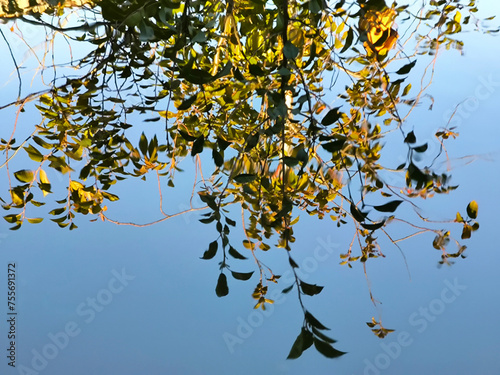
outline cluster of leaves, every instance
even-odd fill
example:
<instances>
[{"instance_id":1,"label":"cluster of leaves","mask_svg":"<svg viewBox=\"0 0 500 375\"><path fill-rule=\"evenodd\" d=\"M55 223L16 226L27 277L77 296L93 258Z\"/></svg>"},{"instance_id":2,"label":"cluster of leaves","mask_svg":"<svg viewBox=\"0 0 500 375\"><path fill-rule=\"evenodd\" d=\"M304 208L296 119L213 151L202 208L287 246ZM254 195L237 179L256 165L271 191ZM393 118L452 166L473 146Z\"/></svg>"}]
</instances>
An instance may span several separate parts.
<instances>
[{"instance_id":1,"label":"cluster of leaves","mask_svg":"<svg viewBox=\"0 0 500 375\"><path fill-rule=\"evenodd\" d=\"M230 218L229 204L240 204L245 212L243 247L253 254L261 277L253 295L257 307L265 308L268 282L277 283L280 278L258 260L257 251L276 247L286 249L296 282L283 291L288 293L296 284L305 322L288 358L296 358L312 344L328 358L344 354L330 346L335 342L321 332L326 329L305 307L300 296L320 294L322 287L300 281L290 254L297 209L322 219L328 214L337 226L346 225L350 216L360 245L360 254L341 254L343 265L381 256L375 233L385 230L401 204L452 190L448 176L422 163L420 156L427 152L428 144L418 144L413 130L406 129L405 120L420 101L422 90L416 93L407 79L417 65L416 54L435 54L440 46L461 48L461 43L450 38L468 24L476 9L474 2L447 1L431 2L431 10L418 9L418 18L410 6L387 5L383 0L360 0L356 2L311 0L238 0L216 1L192 0L126 1L102 0L94 7L81 11L81 24L64 29L59 18L21 17L23 21L53 30L73 44L91 45L90 53L78 60L79 77L55 76L45 93L18 100L19 112L35 97L42 121L29 138L17 146L14 137L0 143L9 163L9 152L16 153L22 148L37 165L35 169L22 169L13 174L20 184L9 187L10 199L3 200L3 209L16 211L3 217L16 231L26 221L36 224L44 218L28 218L28 205L44 205L35 195L53 194L45 169L53 169L68 177L67 190L49 214L59 226L74 229L76 214L95 215L107 221L105 202L120 199L111 192L115 184L127 178L146 178L151 172L173 189L175 175L183 158L193 156L199 164L212 169L212 176L200 184L198 195L210 211L199 221L214 225L218 235L201 257L208 260L223 253L215 293L221 298L229 293L226 273L238 280L249 280L253 273L232 272L228 258L247 259L230 242L229 234L237 222ZM383 135L397 129L408 152L407 162L397 167L381 164ZM408 57L398 45L397 21L412 27L415 18L427 21L426 32L418 35L417 51ZM456 221L464 224L463 240L479 227L475 221L478 206L469 204L467 221L458 216ZM449 230L424 229L439 235L433 246L445 251ZM406 174L406 184L400 187L387 182L383 173ZM143 123L156 127L156 135L144 131L138 140L133 131ZM326 94L336 89L335 108ZM336 80L346 80L345 90L337 89Z\"/></svg>"}]
</instances>

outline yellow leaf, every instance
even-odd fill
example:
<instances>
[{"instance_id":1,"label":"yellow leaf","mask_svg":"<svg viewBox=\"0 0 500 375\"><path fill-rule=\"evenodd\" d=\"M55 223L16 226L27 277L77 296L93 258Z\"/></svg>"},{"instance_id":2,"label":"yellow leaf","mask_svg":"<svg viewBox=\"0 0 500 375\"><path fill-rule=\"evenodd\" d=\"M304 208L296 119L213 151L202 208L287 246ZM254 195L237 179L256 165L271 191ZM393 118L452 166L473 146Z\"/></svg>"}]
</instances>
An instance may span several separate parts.
<instances>
[{"instance_id":1,"label":"yellow leaf","mask_svg":"<svg viewBox=\"0 0 500 375\"><path fill-rule=\"evenodd\" d=\"M50 184L50 181L48 180L46 172L42 169L40 169L39 174L39 179L42 184Z\"/></svg>"}]
</instances>

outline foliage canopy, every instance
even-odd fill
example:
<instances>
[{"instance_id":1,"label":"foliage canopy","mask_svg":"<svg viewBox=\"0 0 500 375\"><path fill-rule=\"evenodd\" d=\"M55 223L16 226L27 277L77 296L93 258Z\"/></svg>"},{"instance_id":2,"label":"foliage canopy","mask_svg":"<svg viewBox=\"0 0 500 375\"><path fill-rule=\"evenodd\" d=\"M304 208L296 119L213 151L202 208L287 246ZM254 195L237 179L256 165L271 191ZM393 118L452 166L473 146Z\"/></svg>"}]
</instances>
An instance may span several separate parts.
<instances>
[{"instance_id":1,"label":"foliage canopy","mask_svg":"<svg viewBox=\"0 0 500 375\"><path fill-rule=\"evenodd\" d=\"M382 0L334 1L317 0L137 1L104 0L78 3L76 11L70 11L71 2L56 6L11 10L12 30L26 23L47 30L52 47L63 42L86 53L65 64L41 62L40 70L49 81L45 90L27 95L1 108L17 106L18 117L33 101L42 118L27 140L16 142L14 126L11 136L0 140L6 167L15 155L25 151L33 163L12 173L7 196L3 196L4 219L17 231L25 222L40 223L44 217L32 217L33 207L43 206L54 190L46 171L54 168L66 178L66 191L48 208L48 217L60 227L77 228L78 215L92 215L108 221L107 205L119 199L112 189L127 179L154 175L160 185L175 188L174 180L183 159L194 159L198 169L210 170L210 177L197 181L196 192L208 210L199 221L216 226L218 236L202 255L203 260L220 256L220 270L215 293L221 297L229 293L227 274L239 280L249 280L253 274L235 272L228 268L233 259L246 259L246 252L254 257L260 276L253 295L261 309L273 301L266 298L268 287L280 279L259 261L258 252L276 247L286 249L296 282L282 290L285 294L295 288L304 313L304 323L288 357L297 358L312 345L325 356L333 358L344 354L331 346L335 341L322 333L326 328L305 308L301 296L319 294L323 287L303 282L295 272L298 266L291 255L298 209L338 226L354 223L354 240L340 257L345 266L383 256L376 239L380 232L397 245L388 232L390 221L406 222L395 215L400 206L416 207L415 200L453 191L448 174L434 165L445 149L444 141L457 135L454 128L444 127L434 133L440 149L435 155L426 155L429 145L418 141L417 132L406 122L430 84L437 55L441 49L462 49L463 44L456 38L463 28L480 29L475 1L443 0L411 5L387 4ZM463 255L465 247L457 242L458 251L449 253L446 246L452 238L448 229L435 229L424 224L408 224L420 232L434 232L433 246L441 252L440 264ZM245 251L231 241L230 232L237 223L228 206L238 204L244 211ZM459 212L453 221L463 225L462 239L467 239L477 228L477 204L471 201L463 217ZM381 142L387 137L398 138L408 157L400 166L384 155L395 151ZM369 325L380 338L391 332L373 319ZM418 71L420 88L413 87L410 78ZM136 131L156 124L155 133ZM352 249L357 238L360 251ZM173 216L164 214L158 223Z\"/></svg>"}]
</instances>

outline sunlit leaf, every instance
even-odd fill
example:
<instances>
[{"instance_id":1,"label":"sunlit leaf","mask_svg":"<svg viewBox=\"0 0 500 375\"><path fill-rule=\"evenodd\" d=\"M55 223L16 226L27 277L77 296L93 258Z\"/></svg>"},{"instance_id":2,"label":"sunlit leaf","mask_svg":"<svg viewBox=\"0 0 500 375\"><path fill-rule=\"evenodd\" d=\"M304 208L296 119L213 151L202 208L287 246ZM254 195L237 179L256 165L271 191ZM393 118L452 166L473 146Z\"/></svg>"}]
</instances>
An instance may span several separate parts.
<instances>
[{"instance_id":1,"label":"sunlit leaf","mask_svg":"<svg viewBox=\"0 0 500 375\"><path fill-rule=\"evenodd\" d=\"M472 201L468 204L467 209L467 213L470 218L475 219L477 218L478 210L478 205L476 201Z\"/></svg>"},{"instance_id":2,"label":"sunlit leaf","mask_svg":"<svg viewBox=\"0 0 500 375\"><path fill-rule=\"evenodd\" d=\"M21 182L25 183L29 183L33 181L34 177L34 175L33 171L29 170L21 170L14 173L15 178Z\"/></svg>"}]
</instances>

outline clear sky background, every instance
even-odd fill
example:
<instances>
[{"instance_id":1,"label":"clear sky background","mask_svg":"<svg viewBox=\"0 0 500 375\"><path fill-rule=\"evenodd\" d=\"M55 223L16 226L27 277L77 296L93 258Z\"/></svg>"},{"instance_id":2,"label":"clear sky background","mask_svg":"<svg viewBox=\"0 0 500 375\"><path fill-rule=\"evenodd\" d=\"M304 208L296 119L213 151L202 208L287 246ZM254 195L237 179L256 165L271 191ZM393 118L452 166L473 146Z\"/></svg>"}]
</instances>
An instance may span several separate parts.
<instances>
[{"instance_id":1,"label":"clear sky background","mask_svg":"<svg viewBox=\"0 0 500 375\"><path fill-rule=\"evenodd\" d=\"M320 221L304 215L296 228L293 256L303 271L305 281L326 286L320 295L305 299L306 305L317 318L331 329L331 336L337 340L335 348L349 353L339 359L328 360L311 348L295 361L285 360L302 324L302 314L294 292L280 297L267 313L253 309L252 291L258 281L256 273L247 283L229 278L229 296L216 298L215 286L218 275L218 260L205 261L198 258L217 235L212 226L199 223L197 213L172 219L152 227L137 228L78 218L79 229L70 232L59 228L52 222L24 226L18 231L9 231L7 222L0 223L0 374L94 375L185 374L319 374L361 375L474 374L491 375L500 374L498 312L500 308L499 275L500 254L498 242L500 130L498 111L500 100L499 37L470 33L464 36L465 55L450 50L438 58L434 83L428 92L436 99L433 111L419 110L409 119L419 137L431 140L433 132L447 123L447 115L460 102L469 99L455 119L461 137L447 144L452 163L453 181L461 187L452 194L422 202L423 212L432 218L453 218L457 210L463 211L472 198L478 202L480 228L468 242L467 258L450 267L437 268L440 252L432 248L432 236L419 236L402 244L411 276L399 251L382 240L385 257L367 263L371 291L382 304L376 309L370 301L367 283L360 263L351 269L339 265L339 254L345 252L353 232L335 226L329 219ZM109 216L113 219L143 223L160 218L155 178L148 178L147 182L131 181L118 192L122 201L110 205ZM7 269L9 262L16 262L17 292L17 369L7 367ZM193 178L187 167L185 176L179 175L178 190L166 190L167 212L175 212L187 206ZM285 251L273 249L261 257L278 274L287 274ZM365 324L373 316L396 331L383 340L376 337ZM12 66L3 42L0 73L3 83L11 76ZM13 114L4 113L0 131L2 139L11 135ZM19 125L19 140L38 120L27 113ZM483 14L500 14L499 5L493 1L478 1ZM255 269L254 262L231 260L234 271L249 272ZM10 97L17 84L14 79L0 89L1 102ZM0 186L6 186L5 170L0 170ZM397 238L399 227L387 228ZM59 177L48 174L54 186ZM459 237L461 228L457 225L455 235ZM54 351L54 339L61 346ZM21 365L33 372L21 372ZM51 358L41 361L39 354ZM395 160L405 156L394 154ZM15 51L22 57L23 49Z\"/></svg>"}]
</instances>

